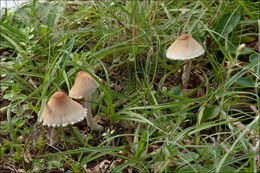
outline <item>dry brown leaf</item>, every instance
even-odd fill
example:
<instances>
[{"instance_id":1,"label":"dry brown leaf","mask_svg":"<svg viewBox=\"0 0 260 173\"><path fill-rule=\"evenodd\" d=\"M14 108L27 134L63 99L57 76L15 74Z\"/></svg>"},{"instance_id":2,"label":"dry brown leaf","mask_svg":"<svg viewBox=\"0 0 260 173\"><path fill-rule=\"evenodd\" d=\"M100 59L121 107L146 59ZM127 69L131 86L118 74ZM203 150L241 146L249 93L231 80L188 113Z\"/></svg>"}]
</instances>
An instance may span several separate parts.
<instances>
[{"instance_id":1,"label":"dry brown leaf","mask_svg":"<svg viewBox=\"0 0 260 173\"><path fill-rule=\"evenodd\" d=\"M133 167L130 167L127 169L128 173L133 173Z\"/></svg>"},{"instance_id":2,"label":"dry brown leaf","mask_svg":"<svg viewBox=\"0 0 260 173\"><path fill-rule=\"evenodd\" d=\"M153 144L149 146L148 149L148 153L154 152L153 151L158 149L160 147L156 145L154 145Z\"/></svg>"},{"instance_id":3,"label":"dry brown leaf","mask_svg":"<svg viewBox=\"0 0 260 173\"><path fill-rule=\"evenodd\" d=\"M194 73L199 80L200 80L200 84L204 82L205 82L205 80L204 76L202 76L200 71L197 69L196 70L195 68Z\"/></svg>"},{"instance_id":4,"label":"dry brown leaf","mask_svg":"<svg viewBox=\"0 0 260 173\"><path fill-rule=\"evenodd\" d=\"M106 124L106 122L102 120L102 116L100 115L96 115L94 118L97 124L99 124L105 126Z\"/></svg>"},{"instance_id":5,"label":"dry brown leaf","mask_svg":"<svg viewBox=\"0 0 260 173\"><path fill-rule=\"evenodd\" d=\"M110 172L112 171L108 170L114 163L113 159L112 161L110 161L106 159L104 160L100 163L95 166L96 167L91 168L87 168L87 165L83 165L83 168L86 173L112 173Z\"/></svg>"},{"instance_id":6,"label":"dry brown leaf","mask_svg":"<svg viewBox=\"0 0 260 173\"><path fill-rule=\"evenodd\" d=\"M196 98L197 96L197 92L194 92L190 94L186 97L192 98ZM194 89L185 89L183 88L182 90L184 95L191 91L192 90Z\"/></svg>"},{"instance_id":7,"label":"dry brown leaf","mask_svg":"<svg viewBox=\"0 0 260 173\"><path fill-rule=\"evenodd\" d=\"M197 97L201 97L207 94L206 93L206 92L204 87L200 88L197 90Z\"/></svg>"}]
</instances>

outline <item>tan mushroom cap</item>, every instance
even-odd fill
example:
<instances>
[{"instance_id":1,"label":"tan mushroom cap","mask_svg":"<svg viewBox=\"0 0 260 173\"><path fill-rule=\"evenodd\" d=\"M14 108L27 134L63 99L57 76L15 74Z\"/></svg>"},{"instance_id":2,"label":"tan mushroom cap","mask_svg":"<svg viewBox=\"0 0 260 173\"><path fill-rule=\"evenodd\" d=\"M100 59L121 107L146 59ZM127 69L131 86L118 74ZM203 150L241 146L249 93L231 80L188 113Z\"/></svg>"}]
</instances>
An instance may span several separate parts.
<instances>
[{"instance_id":1,"label":"tan mushroom cap","mask_svg":"<svg viewBox=\"0 0 260 173\"><path fill-rule=\"evenodd\" d=\"M79 71L76 76L74 84L71 89L69 93L69 96L73 98L82 98L90 96L98 87L99 86L95 79L89 74L87 72L83 71Z\"/></svg>"},{"instance_id":2,"label":"tan mushroom cap","mask_svg":"<svg viewBox=\"0 0 260 173\"><path fill-rule=\"evenodd\" d=\"M43 125L47 125L52 127L61 126L65 126L69 124L73 124L77 122L81 121L86 117L87 113L86 111L81 105L70 98L64 93L62 92L55 92L51 97L44 109L39 121L44 123L43 124Z\"/></svg>"},{"instance_id":3,"label":"tan mushroom cap","mask_svg":"<svg viewBox=\"0 0 260 173\"><path fill-rule=\"evenodd\" d=\"M190 36L186 34L183 34L183 35L176 39L172 44L167 50L166 53L166 57L170 59L177 60L185 60L195 58L203 54L204 53L204 49L203 48L195 39Z\"/></svg>"}]
</instances>

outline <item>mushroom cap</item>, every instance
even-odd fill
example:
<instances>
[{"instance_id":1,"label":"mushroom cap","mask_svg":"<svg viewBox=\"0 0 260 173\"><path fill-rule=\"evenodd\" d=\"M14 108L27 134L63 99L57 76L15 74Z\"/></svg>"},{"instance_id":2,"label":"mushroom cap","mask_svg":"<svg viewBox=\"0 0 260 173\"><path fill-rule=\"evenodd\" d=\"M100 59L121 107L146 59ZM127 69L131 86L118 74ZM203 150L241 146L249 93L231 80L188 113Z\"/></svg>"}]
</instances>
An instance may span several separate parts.
<instances>
[{"instance_id":1,"label":"mushroom cap","mask_svg":"<svg viewBox=\"0 0 260 173\"><path fill-rule=\"evenodd\" d=\"M76 76L74 84L71 89L69 93L69 96L73 98L80 98L89 97L96 89L99 86L96 80L90 75L87 72L83 71L79 71Z\"/></svg>"},{"instance_id":2,"label":"mushroom cap","mask_svg":"<svg viewBox=\"0 0 260 173\"><path fill-rule=\"evenodd\" d=\"M167 49L166 53L166 57L170 59L179 60L186 60L198 57L204 53L204 49L203 48L195 39L190 36L186 34L183 34L173 42L171 46Z\"/></svg>"},{"instance_id":3,"label":"mushroom cap","mask_svg":"<svg viewBox=\"0 0 260 173\"><path fill-rule=\"evenodd\" d=\"M59 126L66 126L69 124L73 124L77 122L81 121L85 118L87 114L86 109L84 109L81 105L70 98L64 93L62 92L55 92L47 103L44 109L39 121L44 123L43 124L43 125L47 125L52 127Z\"/></svg>"}]
</instances>

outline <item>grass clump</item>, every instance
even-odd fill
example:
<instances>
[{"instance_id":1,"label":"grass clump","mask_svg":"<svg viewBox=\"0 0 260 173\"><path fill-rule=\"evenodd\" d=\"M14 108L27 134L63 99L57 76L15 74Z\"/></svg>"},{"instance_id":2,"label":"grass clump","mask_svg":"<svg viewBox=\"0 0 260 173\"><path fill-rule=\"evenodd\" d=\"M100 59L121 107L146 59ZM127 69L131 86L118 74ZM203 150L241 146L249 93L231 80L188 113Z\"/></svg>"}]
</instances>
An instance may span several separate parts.
<instances>
[{"instance_id":1,"label":"grass clump","mask_svg":"<svg viewBox=\"0 0 260 173\"><path fill-rule=\"evenodd\" d=\"M1 142L0 158L3 171L33 171L80 172L84 171L139 172L258 172L260 164L259 151L259 85L260 67L258 37L259 2L243 1L132 1L82 2L66 1L44 2L32 1L24 4L15 9L1 10L0 54L1 58ZM92 131L85 122L78 123L71 128L63 128L61 138L55 146L48 146L47 129L38 124L37 120L50 96L57 91L68 93L73 83L76 73L81 70L90 73L101 86L93 96L92 103L93 114L100 118L99 122L106 129L102 134ZM185 63L166 59L165 51L173 41L185 32L204 44L206 54L193 60L187 89L182 87L181 77Z\"/></svg>"}]
</instances>

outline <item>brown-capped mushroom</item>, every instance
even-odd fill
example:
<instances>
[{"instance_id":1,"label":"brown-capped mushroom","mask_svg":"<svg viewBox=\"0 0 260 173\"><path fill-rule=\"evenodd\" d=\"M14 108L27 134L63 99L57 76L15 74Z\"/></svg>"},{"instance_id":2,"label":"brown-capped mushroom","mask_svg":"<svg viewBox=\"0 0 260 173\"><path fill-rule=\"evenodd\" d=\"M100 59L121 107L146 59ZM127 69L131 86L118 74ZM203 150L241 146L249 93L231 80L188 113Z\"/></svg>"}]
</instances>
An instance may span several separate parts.
<instances>
[{"instance_id":1,"label":"brown-capped mushroom","mask_svg":"<svg viewBox=\"0 0 260 173\"><path fill-rule=\"evenodd\" d=\"M202 55L205 52L203 48L195 39L190 36L186 34L183 34L173 42L166 52L166 57L170 59L177 60L186 60L195 58Z\"/></svg>"},{"instance_id":2,"label":"brown-capped mushroom","mask_svg":"<svg viewBox=\"0 0 260 173\"><path fill-rule=\"evenodd\" d=\"M91 112L91 96L93 92L97 89L99 85L91 75L84 71L79 71L76 76L74 84L71 89L69 93L69 95L71 98L78 99L83 99L83 105L86 109L87 107L87 122L90 127L94 127L92 128L96 131L102 131L103 129L103 127L97 124L96 124Z\"/></svg>"},{"instance_id":3,"label":"brown-capped mushroom","mask_svg":"<svg viewBox=\"0 0 260 173\"><path fill-rule=\"evenodd\" d=\"M189 35L185 34L183 34L173 42L166 52L166 57L173 60L187 60L195 58L202 55L205 52L202 46L193 38ZM187 88L189 78L190 78L191 65L191 61L189 61L188 64L185 64L182 76L182 80L183 88Z\"/></svg>"},{"instance_id":4,"label":"brown-capped mushroom","mask_svg":"<svg viewBox=\"0 0 260 173\"><path fill-rule=\"evenodd\" d=\"M67 126L67 125L76 123L83 120L86 117L87 113L86 109L84 109L81 105L70 98L64 93L62 92L55 92L47 103L45 107L39 120L39 122L41 122L49 127L52 127L52 130L50 140L50 145L54 144L53 143L53 133L55 133L54 129L56 129L53 127Z\"/></svg>"}]
</instances>

